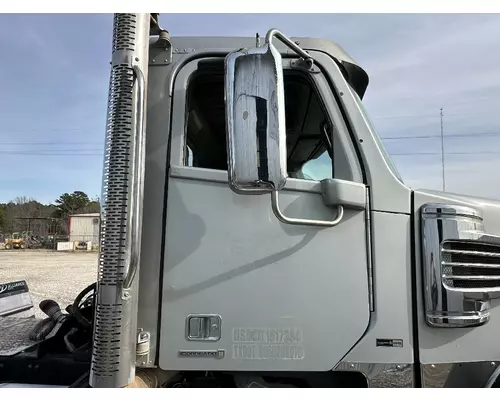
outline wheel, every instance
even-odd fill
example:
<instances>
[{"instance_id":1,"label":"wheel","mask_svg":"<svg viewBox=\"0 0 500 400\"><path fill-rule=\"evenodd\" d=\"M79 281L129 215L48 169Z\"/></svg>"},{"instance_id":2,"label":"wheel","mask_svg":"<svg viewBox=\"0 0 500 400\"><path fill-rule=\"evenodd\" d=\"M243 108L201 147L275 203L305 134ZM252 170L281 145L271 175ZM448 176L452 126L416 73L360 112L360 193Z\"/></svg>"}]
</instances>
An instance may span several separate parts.
<instances>
[{"instance_id":1,"label":"wheel","mask_svg":"<svg viewBox=\"0 0 500 400\"><path fill-rule=\"evenodd\" d=\"M6 244L5 247L6 250L10 250L11 249L11 245L10 244Z\"/></svg>"},{"instance_id":2,"label":"wheel","mask_svg":"<svg viewBox=\"0 0 500 400\"><path fill-rule=\"evenodd\" d=\"M24 243L23 245L22 243L20 246L20 249L24 249L25 247Z\"/></svg>"}]
</instances>

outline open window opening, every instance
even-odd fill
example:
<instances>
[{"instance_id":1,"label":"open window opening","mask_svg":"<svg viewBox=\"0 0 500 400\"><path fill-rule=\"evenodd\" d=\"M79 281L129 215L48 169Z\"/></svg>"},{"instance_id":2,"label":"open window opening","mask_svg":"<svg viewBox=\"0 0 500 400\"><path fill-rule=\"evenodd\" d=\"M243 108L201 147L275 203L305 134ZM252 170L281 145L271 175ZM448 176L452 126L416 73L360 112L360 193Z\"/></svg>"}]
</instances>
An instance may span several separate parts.
<instances>
[{"instance_id":1,"label":"open window opening","mask_svg":"<svg viewBox=\"0 0 500 400\"><path fill-rule=\"evenodd\" d=\"M319 180L333 177L333 142L332 127L313 82L305 72L284 69L286 125L287 131L287 164L289 177L310 180ZM224 76L223 63L219 61L202 61L188 82L186 136L184 162L186 166L227 171L227 154L225 120L224 87Z\"/></svg>"}]
</instances>

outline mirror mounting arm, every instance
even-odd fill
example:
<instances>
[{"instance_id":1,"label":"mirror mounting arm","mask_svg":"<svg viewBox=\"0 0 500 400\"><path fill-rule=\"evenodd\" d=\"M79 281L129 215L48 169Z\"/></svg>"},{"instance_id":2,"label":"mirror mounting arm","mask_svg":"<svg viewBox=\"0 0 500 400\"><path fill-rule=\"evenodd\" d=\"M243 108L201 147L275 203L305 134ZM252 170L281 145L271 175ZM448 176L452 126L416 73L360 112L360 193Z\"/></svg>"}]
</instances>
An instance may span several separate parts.
<instances>
[{"instance_id":1,"label":"mirror mounting arm","mask_svg":"<svg viewBox=\"0 0 500 400\"><path fill-rule=\"evenodd\" d=\"M267 44L271 44L273 38L275 37L278 39L298 54L310 68L313 68L313 61L312 57L295 43L283 34L283 33L276 29L272 29L267 32L265 40Z\"/></svg>"},{"instance_id":2,"label":"mirror mounting arm","mask_svg":"<svg viewBox=\"0 0 500 400\"><path fill-rule=\"evenodd\" d=\"M344 211L343 207L339 205L337 207L337 215L335 219L331 221L314 220L294 218L286 217L279 208L278 191L272 191L271 194L272 205L272 209L274 213L278 220L284 223L295 225L315 226L324 227L333 227L337 225L341 221L343 217Z\"/></svg>"}]
</instances>

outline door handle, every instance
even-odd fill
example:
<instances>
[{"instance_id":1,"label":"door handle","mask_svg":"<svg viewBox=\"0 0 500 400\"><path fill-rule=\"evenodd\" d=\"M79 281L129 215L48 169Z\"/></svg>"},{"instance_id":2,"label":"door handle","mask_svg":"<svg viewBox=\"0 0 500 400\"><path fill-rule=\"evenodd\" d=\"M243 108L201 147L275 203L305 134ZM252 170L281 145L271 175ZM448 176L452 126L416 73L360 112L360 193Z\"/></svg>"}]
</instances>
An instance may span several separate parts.
<instances>
[{"instance_id":1,"label":"door handle","mask_svg":"<svg viewBox=\"0 0 500 400\"><path fill-rule=\"evenodd\" d=\"M272 209L277 219L284 223L295 225L317 226L322 227L333 227L337 225L343 217L344 210L342 205L337 205L337 214L335 219L331 221L317 220L294 218L286 217L282 212L279 207L278 191L273 191L271 194L272 205Z\"/></svg>"},{"instance_id":2,"label":"door handle","mask_svg":"<svg viewBox=\"0 0 500 400\"><path fill-rule=\"evenodd\" d=\"M325 179L321 181L321 192L324 204L328 207L334 207L338 210L336 216L332 221L320 220L315 220L296 218L291 218L284 215L279 206L279 198L278 191L271 192L272 209L277 219L284 223L295 225L300 225L326 227L333 227L339 224L343 217L344 213L344 207L352 209L362 210L366 209L367 197L366 186L360 183L336 179Z\"/></svg>"}]
</instances>

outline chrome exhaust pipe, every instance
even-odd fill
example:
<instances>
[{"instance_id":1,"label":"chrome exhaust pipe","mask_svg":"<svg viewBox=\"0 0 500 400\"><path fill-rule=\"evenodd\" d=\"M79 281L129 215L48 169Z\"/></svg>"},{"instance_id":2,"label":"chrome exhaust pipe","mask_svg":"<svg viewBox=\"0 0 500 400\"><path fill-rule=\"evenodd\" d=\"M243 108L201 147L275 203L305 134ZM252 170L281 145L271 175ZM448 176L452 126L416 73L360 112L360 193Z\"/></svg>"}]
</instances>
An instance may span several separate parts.
<instances>
[{"instance_id":1,"label":"chrome exhaust pipe","mask_svg":"<svg viewBox=\"0 0 500 400\"><path fill-rule=\"evenodd\" d=\"M100 242L96 309L95 313L91 367L89 382L92 388L112 388L125 387L135 382L135 368L137 339L138 273L140 262L145 155L145 115L147 96L147 77L150 25L150 13L114 14L112 54L102 188Z\"/></svg>"}]
</instances>

